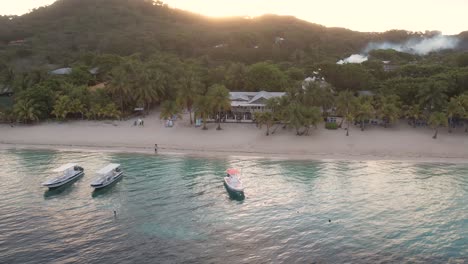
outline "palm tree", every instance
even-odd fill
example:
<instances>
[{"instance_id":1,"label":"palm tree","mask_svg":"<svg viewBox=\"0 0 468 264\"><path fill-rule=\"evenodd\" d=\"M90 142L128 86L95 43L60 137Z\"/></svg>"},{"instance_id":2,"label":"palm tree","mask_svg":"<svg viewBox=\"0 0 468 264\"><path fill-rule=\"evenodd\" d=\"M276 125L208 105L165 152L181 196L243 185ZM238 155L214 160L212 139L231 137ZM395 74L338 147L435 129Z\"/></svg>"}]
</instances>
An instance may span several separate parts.
<instances>
[{"instance_id":1,"label":"palm tree","mask_svg":"<svg viewBox=\"0 0 468 264\"><path fill-rule=\"evenodd\" d=\"M406 112L406 117L412 120L413 126L415 129L416 125L416 121L422 118L424 118L421 108L419 104L415 104L415 105L408 106Z\"/></svg>"},{"instance_id":2,"label":"palm tree","mask_svg":"<svg viewBox=\"0 0 468 264\"><path fill-rule=\"evenodd\" d=\"M352 112L348 112L350 113L347 113L345 117L346 119L347 126L346 131L346 136L349 136L349 133L350 123L354 121L354 117Z\"/></svg>"},{"instance_id":3,"label":"palm tree","mask_svg":"<svg viewBox=\"0 0 468 264\"><path fill-rule=\"evenodd\" d=\"M310 127L313 126L316 128L318 123L319 123L323 120L322 117L321 112L319 107L305 107L303 106L302 108L304 120L304 124L303 124L305 128L304 134L307 135L309 134Z\"/></svg>"},{"instance_id":4,"label":"palm tree","mask_svg":"<svg viewBox=\"0 0 468 264\"><path fill-rule=\"evenodd\" d=\"M14 106L13 111L16 116L17 120L22 121L26 123L37 121L39 120L39 115L40 117L41 113L39 109L39 105L35 103L35 101L31 99L20 99Z\"/></svg>"},{"instance_id":5,"label":"palm tree","mask_svg":"<svg viewBox=\"0 0 468 264\"><path fill-rule=\"evenodd\" d=\"M290 105L291 101L291 100L290 96L281 96L283 97L275 98L268 99L266 105L267 108L272 110L274 118L277 122L277 126L275 128L272 132L272 134L274 134L279 126L283 123L283 129L287 127L288 119L288 106Z\"/></svg>"},{"instance_id":6,"label":"palm tree","mask_svg":"<svg viewBox=\"0 0 468 264\"><path fill-rule=\"evenodd\" d=\"M184 106L189 112L190 122L191 126L193 124L192 115L193 106L197 96L202 86L201 80L198 76L194 71L190 69L185 74L179 81L177 96L177 100L179 104Z\"/></svg>"},{"instance_id":7,"label":"palm tree","mask_svg":"<svg viewBox=\"0 0 468 264\"><path fill-rule=\"evenodd\" d=\"M195 102L195 106L196 112L200 115L203 120L203 130L207 130L206 121L208 115L212 114L213 106L213 102L210 96L198 96Z\"/></svg>"},{"instance_id":8,"label":"palm tree","mask_svg":"<svg viewBox=\"0 0 468 264\"><path fill-rule=\"evenodd\" d=\"M336 112L339 116L346 117L349 113L353 112L357 105L357 99L353 94L352 92L348 91L343 91L339 93L335 103L336 107ZM344 120L343 118L339 125L339 127L341 127Z\"/></svg>"},{"instance_id":9,"label":"palm tree","mask_svg":"<svg viewBox=\"0 0 468 264\"><path fill-rule=\"evenodd\" d=\"M467 124L468 118L468 93L466 93L459 96L459 100L464 110L464 115L463 115L465 127L465 132L468 132L468 128Z\"/></svg>"},{"instance_id":10,"label":"palm tree","mask_svg":"<svg viewBox=\"0 0 468 264\"><path fill-rule=\"evenodd\" d=\"M212 105L213 109L217 112L217 116L218 125L217 130L221 130L221 125L220 127L221 119L221 113L230 110L231 106L229 91L224 85L215 84L210 87L208 91L207 95L212 101Z\"/></svg>"},{"instance_id":11,"label":"palm tree","mask_svg":"<svg viewBox=\"0 0 468 264\"><path fill-rule=\"evenodd\" d=\"M451 98L447 106L447 116L449 121L448 128L448 132L450 133L452 132L453 120L454 117L463 117L465 113L465 109L464 108L461 101L460 102L459 98L454 97L456 98Z\"/></svg>"},{"instance_id":12,"label":"palm tree","mask_svg":"<svg viewBox=\"0 0 468 264\"><path fill-rule=\"evenodd\" d=\"M430 112L441 110L446 103L447 99L446 91L447 89L447 83L443 81L435 80L430 80L422 84L418 91L417 98L419 101L420 105L424 107L424 109Z\"/></svg>"},{"instance_id":13,"label":"palm tree","mask_svg":"<svg viewBox=\"0 0 468 264\"><path fill-rule=\"evenodd\" d=\"M300 129L303 125L304 123L304 119L303 112L301 108L302 107L299 103L295 102L292 102L292 103L288 105L288 107L286 111L286 118L288 126L291 127L295 128L296 132L296 135L302 135L302 133L300 133Z\"/></svg>"},{"instance_id":14,"label":"palm tree","mask_svg":"<svg viewBox=\"0 0 468 264\"><path fill-rule=\"evenodd\" d=\"M384 119L384 126L386 129L387 125L388 124L392 124L396 122L400 117L400 108L393 104L387 103L389 104L384 104L380 110L379 108L379 116L383 121Z\"/></svg>"},{"instance_id":15,"label":"palm tree","mask_svg":"<svg viewBox=\"0 0 468 264\"><path fill-rule=\"evenodd\" d=\"M433 137L435 139L437 138L438 130L439 127L448 125L447 115L441 112L435 112L433 113L432 113L429 119L429 123L431 126L435 131L435 133Z\"/></svg>"},{"instance_id":16,"label":"palm tree","mask_svg":"<svg viewBox=\"0 0 468 264\"><path fill-rule=\"evenodd\" d=\"M129 77L127 71L123 66L115 68L111 71L111 80L108 86L106 86L107 90L114 96L118 97L120 101L120 109L123 113L126 109L124 108L126 101L127 103L132 94L132 89L130 85Z\"/></svg>"},{"instance_id":17,"label":"palm tree","mask_svg":"<svg viewBox=\"0 0 468 264\"><path fill-rule=\"evenodd\" d=\"M366 97L361 97L357 106L357 108L354 115L357 121L360 122L361 131L364 131L365 121L371 119L373 116L375 112L374 108L371 103L371 99Z\"/></svg>"},{"instance_id":18,"label":"palm tree","mask_svg":"<svg viewBox=\"0 0 468 264\"><path fill-rule=\"evenodd\" d=\"M269 136L269 131L275 120L274 117L273 113L270 111L266 111L268 112L261 112L255 113L255 118L257 121L259 128L261 129L263 125L266 125L267 130L266 131L266 136Z\"/></svg>"},{"instance_id":19,"label":"palm tree","mask_svg":"<svg viewBox=\"0 0 468 264\"><path fill-rule=\"evenodd\" d=\"M53 110L51 114L55 115L57 119L62 120L64 120L69 113L72 112L71 106L71 102L72 102L69 96L63 95L65 96L60 96L56 101L54 105Z\"/></svg>"},{"instance_id":20,"label":"palm tree","mask_svg":"<svg viewBox=\"0 0 468 264\"><path fill-rule=\"evenodd\" d=\"M121 112L119 111L114 103L109 103L100 109L100 116L109 118L116 119L120 118L121 114Z\"/></svg>"},{"instance_id":21,"label":"palm tree","mask_svg":"<svg viewBox=\"0 0 468 264\"><path fill-rule=\"evenodd\" d=\"M102 108L101 104L92 104L88 112L86 113L86 117L89 119L97 119L101 117L102 109Z\"/></svg>"},{"instance_id":22,"label":"palm tree","mask_svg":"<svg viewBox=\"0 0 468 264\"><path fill-rule=\"evenodd\" d=\"M82 119L84 119L84 116L86 109L85 105L78 99L73 99L70 104L70 108L72 113L80 113Z\"/></svg>"},{"instance_id":23,"label":"palm tree","mask_svg":"<svg viewBox=\"0 0 468 264\"><path fill-rule=\"evenodd\" d=\"M305 95L304 93L305 98L304 102L310 106L322 107L324 114L327 110L331 109L334 103L334 97L332 92L332 88L328 85L324 85L320 82L309 81L302 87L301 85L301 89L305 89Z\"/></svg>"},{"instance_id":24,"label":"palm tree","mask_svg":"<svg viewBox=\"0 0 468 264\"><path fill-rule=\"evenodd\" d=\"M383 121L384 119L384 127L387 127L387 124L391 124L397 121L400 117L400 113L401 113L399 97L396 95L388 95L386 96L382 96L377 98L377 104L376 102L377 108L377 114Z\"/></svg>"},{"instance_id":25,"label":"palm tree","mask_svg":"<svg viewBox=\"0 0 468 264\"><path fill-rule=\"evenodd\" d=\"M265 104L265 108L271 113L273 121L272 125L276 123L277 126L275 128L270 134L274 134L276 130L281 124L281 123L284 119L284 109L287 107L284 107L288 104L284 103L284 100L288 97L285 96L281 97L274 97L267 100Z\"/></svg>"},{"instance_id":26,"label":"palm tree","mask_svg":"<svg viewBox=\"0 0 468 264\"><path fill-rule=\"evenodd\" d=\"M182 118L181 111L181 110L178 104L174 101L166 101L162 103L161 108L160 118L163 119L171 119L175 114L178 118Z\"/></svg>"},{"instance_id":27,"label":"palm tree","mask_svg":"<svg viewBox=\"0 0 468 264\"><path fill-rule=\"evenodd\" d=\"M141 65L137 66L137 80L134 81L134 98L138 104L142 104L146 112L148 112L151 105L159 100L161 91L163 88L162 84L164 77L163 73L155 72L150 72Z\"/></svg>"}]
</instances>

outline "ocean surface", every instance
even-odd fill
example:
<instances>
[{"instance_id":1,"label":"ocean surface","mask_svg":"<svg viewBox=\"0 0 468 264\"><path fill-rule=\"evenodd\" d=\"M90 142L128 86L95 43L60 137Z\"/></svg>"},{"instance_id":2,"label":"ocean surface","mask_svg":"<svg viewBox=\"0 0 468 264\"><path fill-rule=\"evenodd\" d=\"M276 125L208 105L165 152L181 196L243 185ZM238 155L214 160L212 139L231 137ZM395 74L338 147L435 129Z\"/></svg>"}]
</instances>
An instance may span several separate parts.
<instances>
[{"instance_id":1,"label":"ocean surface","mask_svg":"<svg viewBox=\"0 0 468 264\"><path fill-rule=\"evenodd\" d=\"M198 157L86 152L73 152L26 150L0 150L0 263L269 263L468 263L468 164L448 164L378 161L297 161L264 159L248 157L202 158ZM70 162L76 162L85 168L85 175L77 181L59 190L48 191L40 184L51 176L51 169ZM95 171L110 162L121 163L125 174L123 179L104 191L94 192L90 186ZM223 185L224 172L229 166L241 169L246 190L245 197L229 194Z\"/></svg>"}]
</instances>

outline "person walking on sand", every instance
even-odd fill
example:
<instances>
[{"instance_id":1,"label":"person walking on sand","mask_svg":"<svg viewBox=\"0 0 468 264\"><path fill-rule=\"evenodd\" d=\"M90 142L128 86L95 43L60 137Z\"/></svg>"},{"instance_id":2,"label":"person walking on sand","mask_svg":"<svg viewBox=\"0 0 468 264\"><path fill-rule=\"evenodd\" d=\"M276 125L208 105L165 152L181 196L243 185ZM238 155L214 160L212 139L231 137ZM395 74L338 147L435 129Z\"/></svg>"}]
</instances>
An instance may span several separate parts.
<instances>
[{"instance_id":1,"label":"person walking on sand","mask_svg":"<svg viewBox=\"0 0 468 264\"><path fill-rule=\"evenodd\" d=\"M156 144L155 143L154 148L155 153L159 152L158 151L158 145Z\"/></svg>"},{"instance_id":2,"label":"person walking on sand","mask_svg":"<svg viewBox=\"0 0 468 264\"><path fill-rule=\"evenodd\" d=\"M141 120L141 124L144 128L144 120Z\"/></svg>"}]
</instances>

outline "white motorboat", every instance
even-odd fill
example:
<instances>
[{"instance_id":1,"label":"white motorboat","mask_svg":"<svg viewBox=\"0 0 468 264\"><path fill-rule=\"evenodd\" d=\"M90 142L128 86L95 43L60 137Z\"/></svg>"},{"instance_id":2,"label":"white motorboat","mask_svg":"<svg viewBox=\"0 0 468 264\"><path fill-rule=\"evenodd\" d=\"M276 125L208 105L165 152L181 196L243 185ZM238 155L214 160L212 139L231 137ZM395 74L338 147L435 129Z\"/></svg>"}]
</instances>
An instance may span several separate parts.
<instances>
[{"instance_id":1,"label":"white motorboat","mask_svg":"<svg viewBox=\"0 0 468 264\"><path fill-rule=\"evenodd\" d=\"M231 168L226 171L227 174L225 178L224 176L224 181L228 189L229 190L235 192L244 192L244 187L240 178L240 172L236 169Z\"/></svg>"},{"instance_id":2,"label":"white motorboat","mask_svg":"<svg viewBox=\"0 0 468 264\"><path fill-rule=\"evenodd\" d=\"M98 189L103 188L111 184L116 181L123 176L123 172L120 167L120 164L111 163L103 168L96 172L99 176L91 183L91 187Z\"/></svg>"},{"instance_id":3,"label":"white motorboat","mask_svg":"<svg viewBox=\"0 0 468 264\"><path fill-rule=\"evenodd\" d=\"M84 175L84 169L76 164L74 163L68 163L58 168L53 170L53 172L61 174L59 176L52 179L47 180L47 181L41 184L44 186L50 188L55 188L59 187L76 179L83 175Z\"/></svg>"}]
</instances>

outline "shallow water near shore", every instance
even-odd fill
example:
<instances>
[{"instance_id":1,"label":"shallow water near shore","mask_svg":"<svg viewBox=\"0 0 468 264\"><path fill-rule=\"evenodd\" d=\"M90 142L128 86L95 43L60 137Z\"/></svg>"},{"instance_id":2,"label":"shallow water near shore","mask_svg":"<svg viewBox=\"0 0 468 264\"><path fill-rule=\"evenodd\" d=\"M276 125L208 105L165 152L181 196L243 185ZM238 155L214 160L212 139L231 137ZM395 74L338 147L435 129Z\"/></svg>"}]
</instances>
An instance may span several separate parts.
<instances>
[{"instance_id":1,"label":"shallow water near shore","mask_svg":"<svg viewBox=\"0 0 468 264\"><path fill-rule=\"evenodd\" d=\"M393 262L430 263L465 263L468 259L468 164L423 163L380 161L309 161L275 160L246 157L206 158L198 157L86 152L70 152L35 150L0 150L0 247L0 262L5 263L283 263L389 263ZM68 187L50 192L40 186L49 176L52 169L68 162L76 162L85 168L85 175ZM125 173L124 178L109 188L94 193L89 185L94 177L94 172L110 162L120 163ZM230 166L241 169L246 190L243 199L230 196L223 185L224 170Z\"/></svg>"}]
</instances>

